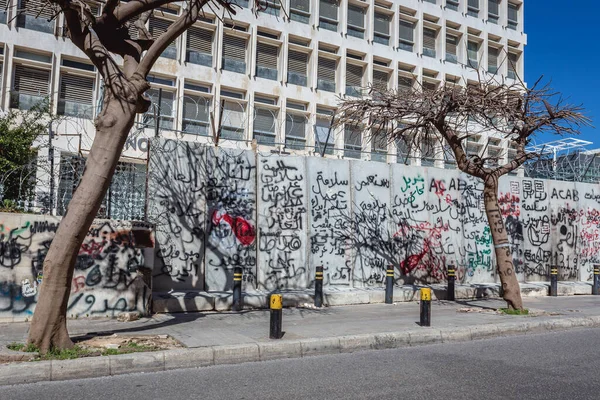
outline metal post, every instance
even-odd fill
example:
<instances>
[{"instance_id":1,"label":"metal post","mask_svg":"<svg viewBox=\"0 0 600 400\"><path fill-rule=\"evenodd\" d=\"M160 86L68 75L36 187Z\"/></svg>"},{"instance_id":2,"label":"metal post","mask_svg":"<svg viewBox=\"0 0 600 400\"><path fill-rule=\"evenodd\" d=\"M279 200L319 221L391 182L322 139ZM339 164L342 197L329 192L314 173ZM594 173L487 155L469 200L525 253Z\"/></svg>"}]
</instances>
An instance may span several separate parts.
<instances>
[{"instance_id":1,"label":"metal post","mask_svg":"<svg viewBox=\"0 0 600 400\"><path fill-rule=\"evenodd\" d=\"M448 301L455 301L455 281L456 277L455 268L453 265L448 265L447 270L447 292L446 296Z\"/></svg>"},{"instance_id":2,"label":"metal post","mask_svg":"<svg viewBox=\"0 0 600 400\"><path fill-rule=\"evenodd\" d=\"M54 201L55 183L54 178L55 180L54 173L54 152L53 139L52 122L50 122L48 126L49 133L48 150L48 155L50 171L49 192L50 190L49 198L48 203L49 201L49 214L54 216Z\"/></svg>"},{"instance_id":3,"label":"metal post","mask_svg":"<svg viewBox=\"0 0 600 400\"><path fill-rule=\"evenodd\" d=\"M550 276L550 296L555 297L557 297L558 289L557 291L558 275L558 268L554 266L551 267Z\"/></svg>"},{"instance_id":4,"label":"metal post","mask_svg":"<svg viewBox=\"0 0 600 400\"><path fill-rule=\"evenodd\" d=\"M242 292L242 283L243 271L242 267L234 267L233 290L233 298L232 311L240 311L243 309Z\"/></svg>"},{"instance_id":5,"label":"metal post","mask_svg":"<svg viewBox=\"0 0 600 400\"><path fill-rule=\"evenodd\" d=\"M272 294L270 297L270 339L280 339L282 336L282 294Z\"/></svg>"},{"instance_id":6,"label":"metal post","mask_svg":"<svg viewBox=\"0 0 600 400\"><path fill-rule=\"evenodd\" d=\"M323 266L318 266L316 267L315 278L315 292L314 303L315 307L322 307L323 301Z\"/></svg>"},{"instance_id":7,"label":"metal post","mask_svg":"<svg viewBox=\"0 0 600 400\"><path fill-rule=\"evenodd\" d=\"M162 88L159 88L158 99L158 104L154 111L155 111L155 137L159 137L159 129L161 114L162 91Z\"/></svg>"},{"instance_id":8,"label":"metal post","mask_svg":"<svg viewBox=\"0 0 600 400\"><path fill-rule=\"evenodd\" d=\"M599 295L600 283L600 264L594 264L593 277L592 295Z\"/></svg>"},{"instance_id":9,"label":"metal post","mask_svg":"<svg viewBox=\"0 0 600 400\"><path fill-rule=\"evenodd\" d=\"M431 326L431 288L420 288L420 326Z\"/></svg>"},{"instance_id":10,"label":"metal post","mask_svg":"<svg viewBox=\"0 0 600 400\"><path fill-rule=\"evenodd\" d=\"M394 269L393 265L389 265L387 270L386 273L386 280L385 299L385 303L388 304L392 304L393 302L393 296L394 274Z\"/></svg>"}]
</instances>

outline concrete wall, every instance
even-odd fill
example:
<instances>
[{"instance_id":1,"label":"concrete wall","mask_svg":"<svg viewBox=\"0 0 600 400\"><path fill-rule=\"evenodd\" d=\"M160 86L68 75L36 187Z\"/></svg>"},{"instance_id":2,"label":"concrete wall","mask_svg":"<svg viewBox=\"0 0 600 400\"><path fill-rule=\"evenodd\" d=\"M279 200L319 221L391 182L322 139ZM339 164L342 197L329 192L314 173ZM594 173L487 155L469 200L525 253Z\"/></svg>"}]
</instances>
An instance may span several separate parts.
<instances>
[{"instance_id":1,"label":"concrete wall","mask_svg":"<svg viewBox=\"0 0 600 400\"><path fill-rule=\"evenodd\" d=\"M415 283L445 281L445 266L454 263L460 282L481 283L497 281L493 243L484 210L481 182L459 171L372 162L340 160L212 149L197 144L159 139L152 142L150 166L150 217L157 230L157 265L154 271L156 291L183 289L231 290L233 266L243 265L246 273L246 290L301 289L313 285L315 266L324 265L324 283L331 286L364 287L383 286L386 265L394 264L398 283ZM559 266L560 280L591 280L593 263L599 262L600 222L600 185L551 181L514 177L503 177L500 184L500 204L510 238L516 271L521 281L546 280L551 263Z\"/></svg>"},{"instance_id":2,"label":"concrete wall","mask_svg":"<svg viewBox=\"0 0 600 400\"><path fill-rule=\"evenodd\" d=\"M116 316L119 312L130 311L148 313L151 293L151 267L153 263L153 240L151 227L147 224L122 221L96 220L90 229L79 252L72 283L72 289L67 312L69 317L102 316ZM24 320L32 315L37 302L39 289L43 282L43 261L60 222L60 218L40 215L0 213L0 320Z\"/></svg>"}]
</instances>

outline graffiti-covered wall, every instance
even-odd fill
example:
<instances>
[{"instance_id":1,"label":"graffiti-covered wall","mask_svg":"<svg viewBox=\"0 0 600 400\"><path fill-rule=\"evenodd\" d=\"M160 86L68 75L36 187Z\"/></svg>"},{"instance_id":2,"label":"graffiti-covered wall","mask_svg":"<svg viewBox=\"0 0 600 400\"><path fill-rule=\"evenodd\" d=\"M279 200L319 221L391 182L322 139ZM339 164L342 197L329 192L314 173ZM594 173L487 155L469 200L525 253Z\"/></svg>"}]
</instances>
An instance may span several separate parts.
<instances>
[{"instance_id":1,"label":"graffiti-covered wall","mask_svg":"<svg viewBox=\"0 0 600 400\"><path fill-rule=\"evenodd\" d=\"M460 282L485 283L497 281L492 240L484 210L481 181L458 171L371 162L288 156L239 150L205 147L198 144L159 139L152 142L150 164L150 202L149 215L157 230L157 247L154 286L158 292L172 289L231 290L234 266L244 267L245 290L302 289L312 286L315 266L323 265L325 285L345 287L371 287L383 285L386 267L394 264L398 284L445 281L445 265L455 264ZM550 265L557 265L562 280L590 280L593 262L599 262L600 230L600 186L521 178L508 176L501 179L499 204L505 218L517 273L521 281L546 280Z\"/></svg>"},{"instance_id":2,"label":"graffiti-covered wall","mask_svg":"<svg viewBox=\"0 0 600 400\"><path fill-rule=\"evenodd\" d=\"M147 224L122 221L96 220L90 229L79 252L72 282L72 288L67 313L69 317L94 316L115 316L121 312L136 311L144 314L148 312L151 293L151 269L154 262L152 228ZM43 283L43 261L60 222L60 218L47 216L24 214L0 213L0 319L21 320L30 317L33 313L38 297L38 291Z\"/></svg>"}]
</instances>

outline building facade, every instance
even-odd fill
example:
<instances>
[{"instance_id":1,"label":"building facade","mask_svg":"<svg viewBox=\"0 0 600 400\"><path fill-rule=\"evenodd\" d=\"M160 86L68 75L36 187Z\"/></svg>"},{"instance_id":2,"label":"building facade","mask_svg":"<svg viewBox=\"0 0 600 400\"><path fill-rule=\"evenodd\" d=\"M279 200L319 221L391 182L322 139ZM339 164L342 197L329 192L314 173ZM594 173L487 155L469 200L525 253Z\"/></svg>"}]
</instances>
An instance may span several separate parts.
<instances>
[{"instance_id":1,"label":"building facade","mask_svg":"<svg viewBox=\"0 0 600 400\"><path fill-rule=\"evenodd\" d=\"M443 157L426 155L444 153L421 148L408 154L402 146L368 141L368 133L344 129L333 131L329 128L331 118L341 98L364 95L369 85L392 89L420 86L433 88L446 82L464 85L477 80L476 67L508 80L523 76L525 36L523 29L523 2L516 0L286 0L283 8L278 1L265 1L257 16L249 0L236 0L240 8L234 20L216 17L208 12L163 53L149 77L152 87L147 93L154 103L146 115L140 115L123 154L122 182L137 181L146 163L149 139L155 135L212 144L214 131L218 130L221 146L248 149L257 146L259 150L296 153L324 153L326 157L345 158L452 168L454 164ZM26 109L41 98L49 97L55 113L67 116L54 130L51 150L40 149L40 157L52 159L53 168L38 171L38 181L56 180L39 192L50 191L51 208L60 215L77 180L77 169L66 159L74 156L85 157L94 138L93 119L101 105L102 82L95 68L69 40L62 16L50 21L53 15L28 11L17 15L17 10L34 7L37 0L0 0L0 108ZM468 144L468 151L510 157L513 152L500 137L474 137ZM148 23L149 32L157 38L182 11L175 4L153 14ZM134 207L144 198L120 194L115 186L114 199L124 198L122 205L107 202L108 217L139 218L140 211L118 216L118 210ZM60 168L73 177L68 179L51 178ZM101 5L89 2L94 12L100 13Z\"/></svg>"}]
</instances>

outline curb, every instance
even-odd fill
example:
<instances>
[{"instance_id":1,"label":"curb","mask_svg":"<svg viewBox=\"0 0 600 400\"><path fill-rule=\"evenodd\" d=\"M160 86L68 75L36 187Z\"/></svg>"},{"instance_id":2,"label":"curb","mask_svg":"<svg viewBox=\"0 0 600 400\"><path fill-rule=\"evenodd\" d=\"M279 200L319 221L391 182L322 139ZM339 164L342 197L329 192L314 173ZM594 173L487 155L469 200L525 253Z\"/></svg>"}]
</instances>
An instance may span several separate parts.
<instances>
[{"instance_id":1,"label":"curb","mask_svg":"<svg viewBox=\"0 0 600 400\"><path fill-rule=\"evenodd\" d=\"M439 343L462 342L511 335L533 334L565 330L582 327L600 327L600 315L590 317L556 319L552 320L480 325L453 328L425 328L409 331L352 335L337 337L316 338L293 340L271 341L243 344L205 347L96 357L88 357L70 360L58 360L16 363L0 365L0 386L50 381L57 381L110 376L143 372L150 372L228 364L234 364L292 358L301 358L313 356L356 352L360 351L390 349Z\"/></svg>"}]
</instances>

